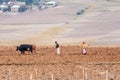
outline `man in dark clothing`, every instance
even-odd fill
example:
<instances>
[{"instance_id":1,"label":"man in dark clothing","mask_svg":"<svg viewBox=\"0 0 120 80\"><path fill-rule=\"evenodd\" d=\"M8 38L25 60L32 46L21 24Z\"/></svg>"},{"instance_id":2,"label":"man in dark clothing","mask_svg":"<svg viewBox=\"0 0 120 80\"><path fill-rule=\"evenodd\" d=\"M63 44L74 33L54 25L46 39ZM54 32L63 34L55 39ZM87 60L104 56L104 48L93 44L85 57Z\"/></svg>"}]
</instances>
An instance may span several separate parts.
<instances>
[{"instance_id":1,"label":"man in dark clothing","mask_svg":"<svg viewBox=\"0 0 120 80\"><path fill-rule=\"evenodd\" d=\"M57 52L57 54L60 54L60 47L57 41L55 41Z\"/></svg>"}]
</instances>

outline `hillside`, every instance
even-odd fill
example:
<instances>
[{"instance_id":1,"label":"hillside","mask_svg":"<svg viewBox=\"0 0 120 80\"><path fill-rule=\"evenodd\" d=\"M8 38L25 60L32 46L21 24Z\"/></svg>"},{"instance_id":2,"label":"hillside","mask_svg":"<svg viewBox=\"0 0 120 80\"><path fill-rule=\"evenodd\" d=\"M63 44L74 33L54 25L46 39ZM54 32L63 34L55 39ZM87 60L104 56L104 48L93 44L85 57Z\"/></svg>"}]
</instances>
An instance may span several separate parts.
<instances>
[{"instance_id":1,"label":"hillside","mask_svg":"<svg viewBox=\"0 0 120 80\"><path fill-rule=\"evenodd\" d=\"M120 45L119 43L120 39L120 26L119 28L120 22L120 15L119 17L120 11L119 0L112 0L108 1L104 0L77 0L73 1L63 0L58 0L59 4L57 7L45 9L46 10L36 11L28 11L24 13L20 13L16 15L0 15L0 37L1 35L0 42L1 42L0 45L17 45L22 43L26 43L42 45L51 44L56 40L57 40L62 44L77 44L83 41L85 41L92 45ZM84 10L84 12L82 14L78 15L76 14L82 10Z\"/></svg>"}]
</instances>

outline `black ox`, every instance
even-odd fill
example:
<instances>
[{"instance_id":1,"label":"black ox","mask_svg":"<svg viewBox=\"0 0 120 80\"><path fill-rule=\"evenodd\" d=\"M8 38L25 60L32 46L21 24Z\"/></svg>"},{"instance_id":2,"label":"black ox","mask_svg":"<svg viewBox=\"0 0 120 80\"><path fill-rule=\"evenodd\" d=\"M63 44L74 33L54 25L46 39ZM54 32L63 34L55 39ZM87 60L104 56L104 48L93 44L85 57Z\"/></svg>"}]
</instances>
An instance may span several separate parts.
<instances>
[{"instance_id":1,"label":"black ox","mask_svg":"<svg viewBox=\"0 0 120 80\"><path fill-rule=\"evenodd\" d=\"M26 44L22 44L19 46L17 46L16 51L20 51L22 55L23 54L24 54L25 51L30 51L32 54L34 49L35 51L36 46L34 45Z\"/></svg>"}]
</instances>

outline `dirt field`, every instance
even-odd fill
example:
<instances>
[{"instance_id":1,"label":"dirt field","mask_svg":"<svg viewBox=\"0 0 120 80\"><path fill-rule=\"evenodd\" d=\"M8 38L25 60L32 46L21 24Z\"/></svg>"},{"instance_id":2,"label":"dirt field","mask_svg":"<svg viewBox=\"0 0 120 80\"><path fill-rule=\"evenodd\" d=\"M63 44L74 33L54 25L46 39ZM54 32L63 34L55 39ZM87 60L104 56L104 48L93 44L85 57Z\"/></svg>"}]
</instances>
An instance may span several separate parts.
<instances>
[{"instance_id":1,"label":"dirt field","mask_svg":"<svg viewBox=\"0 0 120 80\"><path fill-rule=\"evenodd\" d=\"M0 46L0 80L119 80L120 78L120 53L120 47L89 47L87 48L88 54L86 55L82 55L81 52L81 47L79 46L61 46L61 54L59 55L56 54L56 51L54 47L52 46L37 46L37 48L36 53L32 54L28 52L25 53L25 55L20 55L20 53L15 51L16 48L12 46Z\"/></svg>"},{"instance_id":2,"label":"dirt field","mask_svg":"<svg viewBox=\"0 0 120 80\"><path fill-rule=\"evenodd\" d=\"M0 15L0 45L6 45L4 46L0 46L0 80L120 80L120 29L119 24L120 26L120 0L109 0L111 1L103 0L55 0L61 3L57 7L53 8L46 9L41 11L30 11L16 15ZM81 46L61 46L61 54L57 56L54 46L37 46L37 51L33 54L27 52L23 55L16 51L16 47L11 45L17 45L23 43L35 44L42 45L52 45L54 41L58 41L62 44L69 45L76 45L83 41L84 41L91 45L96 46L103 46L107 45L111 46L119 46L119 47L87 47L88 55L81 55ZM80 11L84 9L84 13L80 15L75 14Z\"/></svg>"}]
</instances>

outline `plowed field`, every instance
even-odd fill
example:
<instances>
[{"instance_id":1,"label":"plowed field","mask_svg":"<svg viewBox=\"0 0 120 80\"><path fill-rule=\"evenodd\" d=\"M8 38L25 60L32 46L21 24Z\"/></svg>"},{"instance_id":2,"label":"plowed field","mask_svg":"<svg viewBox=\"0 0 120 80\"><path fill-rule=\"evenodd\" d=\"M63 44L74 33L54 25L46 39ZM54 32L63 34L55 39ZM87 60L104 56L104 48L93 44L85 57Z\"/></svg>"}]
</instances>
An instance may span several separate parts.
<instances>
[{"instance_id":1,"label":"plowed field","mask_svg":"<svg viewBox=\"0 0 120 80\"><path fill-rule=\"evenodd\" d=\"M60 55L56 54L56 49L52 46L37 46L36 53L31 54L33 53L25 52L26 53L21 55L19 51L18 53L16 50L16 47L12 46L0 46L0 80L89 80L97 80L95 79L104 80L119 80L120 78L120 47L87 47L88 54L86 55L82 55L81 52L81 47L79 46L61 46L61 53Z\"/></svg>"}]
</instances>

